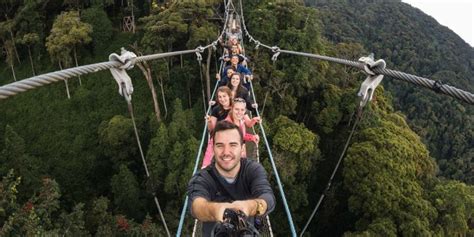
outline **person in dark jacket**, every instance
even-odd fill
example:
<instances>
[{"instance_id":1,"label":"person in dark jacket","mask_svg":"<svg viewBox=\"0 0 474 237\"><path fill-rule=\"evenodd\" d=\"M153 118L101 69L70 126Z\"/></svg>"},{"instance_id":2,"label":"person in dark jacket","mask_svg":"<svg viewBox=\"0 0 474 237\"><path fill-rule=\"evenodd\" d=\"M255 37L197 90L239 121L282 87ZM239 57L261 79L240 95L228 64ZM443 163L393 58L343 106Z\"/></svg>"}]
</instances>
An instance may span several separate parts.
<instances>
[{"instance_id":1,"label":"person in dark jacket","mask_svg":"<svg viewBox=\"0 0 474 237\"><path fill-rule=\"evenodd\" d=\"M243 212L247 217L264 216L274 210L275 206L275 196L267 178L267 175L262 165L257 162L241 158L241 151L243 143L243 136L241 131L238 126L226 121L219 121L216 126L213 134L215 159L212 164L194 175L189 182L187 192L191 205L190 204L191 213L195 218L203 222L203 236L210 236L213 229L217 222L222 222L224 217L224 210L229 209Z\"/></svg>"}]
</instances>

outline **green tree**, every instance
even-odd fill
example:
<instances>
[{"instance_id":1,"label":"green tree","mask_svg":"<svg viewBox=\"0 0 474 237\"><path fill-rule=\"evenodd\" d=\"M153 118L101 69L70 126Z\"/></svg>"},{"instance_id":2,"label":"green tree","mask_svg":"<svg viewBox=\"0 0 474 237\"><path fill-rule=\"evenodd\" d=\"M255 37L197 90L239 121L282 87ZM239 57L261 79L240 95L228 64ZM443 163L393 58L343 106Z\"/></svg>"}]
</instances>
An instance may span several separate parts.
<instances>
[{"instance_id":1,"label":"green tree","mask_svg":"<svg viewBox=\"0 0 474 237\"><path fill-rule=\"evenodd\" d=\"M86 23L91 25L93 30L90 35L92 39L92 42L94 46L95 50L101 49L102 51L105 46L108 46L108 42L111 40L113 32L112 23L104 10L99 7L92 7L86 9L82 11L81 15L81 19Z\"/></svg>"},{"instance_id":2,"label":"green tree","mask_svg":"<svg viewBox=\"0 0 474 237\"><path fill-rule=\"evenodd\" d=\"M13 19L17 37L16 38L16 42L27 47L29 60L31 65L33 75L37 75L36 74L33 57L34 51L32 51L36 48L40 49L40 44L44 39L45 18L44 13L44 4L46 4L45 0L40 0L36 1L24 1L23 5L18 10ZM36 50L37 53L39 53L43 50Z\"/></svg>"},{"instance_id":3,"label":"green tree","mask_svg":"<svg viewBox=\"0 0 474 237\"><path fill-rule=\"evenodd\" d=\"M142 218L142 208L143 206L140 200L140 190L138 182L135 176L125 165L121 165L119 169L119 173L113 176L111 180L111 189L113 196L113 202L118 208L129 216L138 219Z\"/></svg>"},{"instance_id":4,"label":"green tree","mask_svg":"<svg viewBox=\"0 0 474 237\"><path fill-rule=\"evenodd\" d=\"M30 62L33 75L34 76L36 75L33 58L32 55L32 46L33 46L38 43L39 43L39 35L36 33L30 33L23 35L23 37L17 41L19 42L19 43L27 46L28 50L28 54Z\"/></svg>"},{"instance_id":5,"label":"green tree","mask_svg":"<svg viewBox=\"0 0 474 237\"><path fill-rule=\"evenodd\" d=\"M78 67L77 52L77 47L82 44L87 44L92 40L90 36L92 32L92 26L89 24L81 22L78 11L70 11L68 12L64 12L55 19L50 35L46 38L46 46L51 58L59 62L59 64L62 70L62 64L69 66L71 61L70 54L72 49L74 62ZM67 80L65 80L68 97L70 99L69 89L67 84ZM79 81L81 84L81 80L79 76Z\"/></svg>"},{"instance_id":6,"label":"green tree","mask_svg":"<svg viewBox=\"0 0 474 237\"><path fill-rule=\"evenodd\" d=\"M348 201L350 210L360 218L355 224L357 231L370 231L384 226L391 231L395 226L396 232L389 232L393 235L399 233L404 236L425 235L433 234L430 225L437 211L424 196L424 182L434 176L435 165L416 133L412 132L402 118L395 114L387 114L378 122L370 127L362 130L358 136L358 142L353 143L349 149L344 164L344 185L351 195Z\"/></svg>"},{"instance_id":7,"label":"green tree","mask_svg":"<svg viewBox=\"0 0 474 237\"><path fill-rule=\"evenodd\" d=\"M438 232L437 234L447 236L468 236L474 234L474 230L469 225L474 215L474 187L457 181L439 181L428 194L429 198L436 209L438 213L437 217L432 224L434 230Z\"/></svg>"},{"instance_id":8,"label":"green tree","mask_svg":"<svg viewBox=\"0 0 474 237\"><path fill-rule=\"evenodd\" d=\"M144 35L141 41L143 46L144 44L145 52L168 51L173 51L174 47L174 44L182 40L186 35L188 27L180 13L175 11L176 4L173 4L172 7L166 9L160 12L153 12L148 16L144 17L140 19L144 24Z\"/></svg>"},{"instance_id":9,"label":"green tree","mask_svg":"<svg viewBox=\"0 0 474 237\"><path fill-rule=\"evenodd\" d=\"M25 199L29 197L23 195L31 193L41 184L39 178L41 174L41 165L35 157L31 156L26 153L26 145L24 139L19 136L13 129L11 126L6 126L4 137L4 149L0 153L0 162L2 165L0 168L0 176L5 176L10 169L14 169L18 175L22 178L22 185L18 186L21 194L21 198Z\"/></svg>"},{"instance_id":10,"label":"green tree","mask_svg":"<svg viewBox=\"0 0 474 237\"><path fill-rule=\"evenodd\" d=\"M136 147L136 140L135 140L132 120L120 115L116 115L108 121L103 121L98 129L99 137L99 141L103 147L103 151L106 156L110 158L113 164L113 169L118 171L120 166L123 164L128 166L134 164L135 164L133 159L129 159L132 157L136 157L138 154Z\"/></svg>"},{"instance_id":11,"label":"green tree","mask_svg":"<svg viewBox=\"0 0 474 237\"><path fill-rule=\"evenodd\" d=\"M6 55L5 56L6 62L9 66L11 70L14 81L16 81L17 80L15 71L14 66L14 47L12 41L8 40L6 40L5 42L4 40L3 51L4 51Z\"/></svg>"},{"instance_id":12,"label":"green tree","mask_svg":"<svg viewBox=\"0 0 474 237\"><path fill-rule=\"evenodd\" d=\"M319 139L318 135L307 129L303 124L299 124L284 116L279 116L273 122L270 127L270 134L272 142L272 152L279 171L284 186L289 188L285 188L288 201L291 205L293 212L297 213L301 213L309 204L308 190L311 179L311 172L319 158L319 151L318 147ZM283 212L276 218L276 222L285 218ZM294 217L297 222L302 221L304 217L302 215Z\"/></svg>"}]
</instances>

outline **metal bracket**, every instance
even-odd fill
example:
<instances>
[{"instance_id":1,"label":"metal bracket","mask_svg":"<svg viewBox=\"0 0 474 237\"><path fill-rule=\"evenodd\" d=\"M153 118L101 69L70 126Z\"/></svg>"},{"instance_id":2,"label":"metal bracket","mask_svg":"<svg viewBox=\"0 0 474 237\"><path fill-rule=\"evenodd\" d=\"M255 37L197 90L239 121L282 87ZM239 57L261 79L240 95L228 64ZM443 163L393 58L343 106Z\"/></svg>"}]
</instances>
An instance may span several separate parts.
<instances>
[{"instance_id":1,"label":"metal bracket","mask_svg":"<svg viewBox=\"0 0 474 237\"><path fill-rule=\"evenodd\" d=\"M274 46L270 49L272 49L272 52L274 52L274 55L272 57L272 61L274 61L275 62L280 54L280 48L276 46Z\"/></svg>"},{"instance_id":2,"label":"metal bracket","mask_svg":"<svg viewBox=\"0 0 474 237\"><path fill-rule=\"evenodd\" d=\"M255 47L256 51L258 49L261 43L259 41L255 41L256 46Z\"/></svg>"},{"instance_id":3,"label":"metal bracket","mask_svg":"<svg viewBox=\"0 0 474 237\"><path fill-rule=\"evenodd\" d=\"M359 106L364 107L368 102L372 100L376 87L380 84L384 76L376 73L371 70L378 68L384 69L386 65L385 61L381 59L374 61L373 53L367 57L361 57L358 61L365 63L364 67L364 71L368 76L361 85L359 92L357 94L360 98L360 102Z\"/></svg>"},{"instance_id":4,"label":"metal bracket","mask_svg":"<svg viewBox=\"0 0 474 237\"><path fill-rule=\"evenodd\" d=\"M360 98L361 100L359 105L362 107L366 107L365 106L368 102L372 100L373 96L373 94L377 86L379 85L383 78L383 75L374 75L376 76L369 75L361 85L359 92L357 94Z\"/></svg>"},{"instance_id":5,"label":"metal bracket","mask_svg":"<svg viewBox=\"0 0 474 237\"><path fill-rule=\"evenodd\" d=\"M111 73L117 83L119 87L119 94L125 97L125 98L129 103L131 100L131 96L133 92L133 85L131 79L125 70L133 69L135 60L137 58L136 54L128 51L121 47L121 55L115 53L109 54L109 61L120 62L122 66L115 68L110 68Z\"/></svg>"},{"instance_id":6,"label":"metal bracket","mask_svg":"<svg viewBox=\"0 0 474 237\"><path fill-rule=\"evenodd\" d=\"M217 49L216 45L217 47L217 40L213 42L212 45L213 50L216 51Z\"/></svg>"},{"instance_id":7,"label":"metal bracket","mask_svg":"<svg viewBox=\"0 0 474 237\"><path fill-rule=\"evenodd\" d=\"M385 60L381 59L374 61L374 55L373 53L366 57L362 57L357 61L364 63L364 72L369 75L376 75L376 73L372 71L372 69L379 68L384 69L386 66Z\"/></svg>"},{"instance_id":8,"label":"metal bracket","mask_svg":"<svg viewBox=\"0 0 474 237\"><path fill-rule=\"evenodd\" d=\"M202 61L202 57L201 53L202 53L204 52L204 48L201 46L200 46L195 49L199 51L195 52L196 56L197 56L197 60L200 62Z\"/></svg>"}]
</instances>

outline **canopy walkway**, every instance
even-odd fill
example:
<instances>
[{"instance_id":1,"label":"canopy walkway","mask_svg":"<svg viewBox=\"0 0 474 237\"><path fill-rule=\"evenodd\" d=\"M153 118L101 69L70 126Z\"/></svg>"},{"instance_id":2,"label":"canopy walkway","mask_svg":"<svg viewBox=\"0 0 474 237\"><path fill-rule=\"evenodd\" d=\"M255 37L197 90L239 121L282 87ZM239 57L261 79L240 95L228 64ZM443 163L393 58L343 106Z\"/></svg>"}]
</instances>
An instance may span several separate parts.
<instances>
[{"instance_id":1,"label":"canopy walkway","mask_svg":"<svg viewBox=\"0 0 474 237\"><path fill-rule=\"evenodd\" d=\"M117 83L119 88L119 92L126 100L133 123L137 140L144 168L148 178L149 174L145 157L141 148L140 138L135 125L132 102L133 85L126 71L132 68L136 63L170 57L178 55L195 54L199 64L202 60L202 53L211 46L215 51L219 38L223 37L230 25L241 25L241 37L247 37L250 43L254 43L257 50L260 46L273 52L272 61L278 60L279 55L284 54L307 57L353 67L365 73L367 77L361 86L358 95L361 99L359 106L359 115L356 119L341 155L327 185L326 190L330 189L332 180L337 171L346 151L353 133L357 126L358 122L362 117L362 109L372 98L374 92L384 76L421 86L441 94L447 95L471 105L474 105L474 94L437 81L386 68L383 60L375 60L373 56L363 57L356 61L303 52L299 52L281 49L277 46L269 46L255 39L249 32L246 25L241 0L236 8L232 0L224 0L225 8L225 21L219 36L215 41L205 46L199 46L194 49L155 54L138 57L132 53L122 49L122 55L111 54L108 61L71 68L39 75L9 84L0 87L0 101L21 93L52 83L87 74L109 69ZM292 236L297 236L296 230L281 181L263 125L259 122L259 132L263 138L264 144L269 154L269 159L287 217L289 226ZM208 131L206 122L203 130L200 144L194 165L193 174L197 173ZM189 200L185 197L176 236L181 236L188 208ZM270 219L266 217L265 224L261 231L261 236L273 236ZM154 195L154 200L168 236L171 236L156 195ZM323 193L300 235L304 233L324 198ZM197 219L194 223L193 236L199 236L201 224ZM260 156L257 144L252 157L258 161ZM250 80L250 92L254 101L257 101L251 80ZM215 96L218 85L216 82L211 98ZM207 108L206 114L210 114L211 106ZM221 62L219 71L223 70L223 62ZM260 116L259 109L256 109L256 115Z\"/></svg>"}]
</instances>

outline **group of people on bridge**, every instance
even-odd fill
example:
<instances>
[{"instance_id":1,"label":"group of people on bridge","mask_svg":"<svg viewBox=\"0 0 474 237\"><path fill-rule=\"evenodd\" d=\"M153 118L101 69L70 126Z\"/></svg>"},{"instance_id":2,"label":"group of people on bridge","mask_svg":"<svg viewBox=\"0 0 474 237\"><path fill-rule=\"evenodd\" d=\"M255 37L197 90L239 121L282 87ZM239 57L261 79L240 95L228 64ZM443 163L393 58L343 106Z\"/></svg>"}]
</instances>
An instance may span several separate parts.
<instances>
[{"instance_id":1,"label":"group of people on bridge","mask_svg":"<svg viewBox=\"0 0 474 237\"><path fill-rule=\"evenodd\" d=\"M263 217L273 210L275 206L275 197L263 166L259 163L247 158L245 142L253 142L258 144L260 139L258 135L247 132L247 128L251 128L257 123L261 123L261 118L257 116L252 118L248 115L256 111L257 105L250 94L252 75L251 71L246 67L248 59L244 53L237 34L230 34L226 43L219 39L224 49L224 55L221 59L227 64L222 71L216 75L218 86L216 97L216 101L210 101L209 106L213 106L210 115L205 116L209 132L211 134L203 160L201 170L195 174L189 182L187 193L191 202L190 211L195 218L203 222L202 231L202 236L212 236L222 230L222 222L229 221L226 212L230 210L240 213L249 218L249 223L262 222Z\"/></svg>"}]
</instances>

